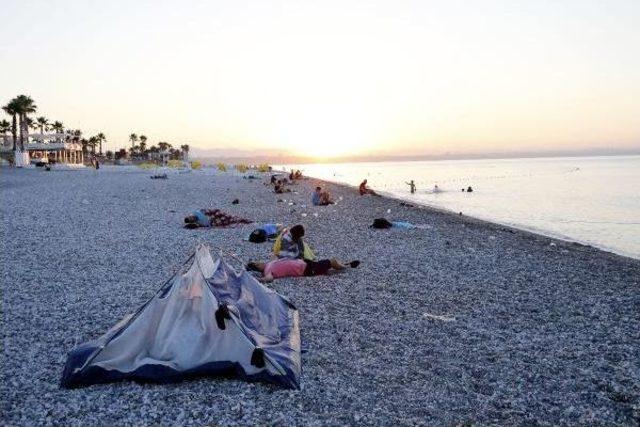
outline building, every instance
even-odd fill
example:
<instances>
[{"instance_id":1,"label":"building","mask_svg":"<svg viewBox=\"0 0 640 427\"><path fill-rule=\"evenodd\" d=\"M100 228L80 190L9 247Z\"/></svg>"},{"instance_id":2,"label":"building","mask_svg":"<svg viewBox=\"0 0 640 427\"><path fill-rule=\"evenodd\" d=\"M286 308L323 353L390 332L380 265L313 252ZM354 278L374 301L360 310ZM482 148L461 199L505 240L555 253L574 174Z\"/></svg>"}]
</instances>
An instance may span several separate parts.
<instances>
[{"instance_id":1,"label":"building","mask_svg":"<svg viewBox=\"0 0 640 427\"><path fill-rule=\"evenodd\" d=\"M75 142L71 136L61 133L54 133L52 134L29 134L25 135L25 150L30 160L41 161L47 163L58 163L77 164L82 165L84 162L84 156L82 146L79 142ZM0 136L3 141L0 151L3 155L12 153L13 145L13 138L10 136ZM20 142L18 141L18 150L20 147Z\"/></svg>"}]
</instances>

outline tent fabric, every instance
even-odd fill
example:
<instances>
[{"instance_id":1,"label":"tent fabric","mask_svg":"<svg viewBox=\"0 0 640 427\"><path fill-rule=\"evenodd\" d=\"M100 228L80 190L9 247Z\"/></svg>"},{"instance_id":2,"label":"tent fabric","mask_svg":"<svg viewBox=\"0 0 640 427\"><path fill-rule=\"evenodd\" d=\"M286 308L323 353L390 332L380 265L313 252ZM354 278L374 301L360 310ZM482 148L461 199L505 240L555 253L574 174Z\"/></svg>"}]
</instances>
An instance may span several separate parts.
<instances>
[{"instance_id":1,"label":"tent fabric","mask_svg":"<svg viewBox=\"0 0 640 427\"><path fill-rule=\"evenodd\" d=\"M60 386L68 388L128 379L149 382L172 382L195 376L233 374L250 381L263 380L289 388L298 388L301 369L299 319L298 311L288 300L260 283L244 270L239 274L221 258L214 261L207 247L201 244L197 249L186 272L175 276L135 313L126 317L98 339L80 345L69 353Z\"/></svg>"}]
</instances>

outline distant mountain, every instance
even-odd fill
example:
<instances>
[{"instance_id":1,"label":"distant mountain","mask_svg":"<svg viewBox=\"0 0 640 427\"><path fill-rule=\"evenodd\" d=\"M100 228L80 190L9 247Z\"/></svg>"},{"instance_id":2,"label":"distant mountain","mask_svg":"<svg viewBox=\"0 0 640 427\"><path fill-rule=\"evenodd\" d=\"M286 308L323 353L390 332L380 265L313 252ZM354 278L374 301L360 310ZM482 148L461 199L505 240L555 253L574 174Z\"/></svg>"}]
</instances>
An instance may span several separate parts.
<instances>
[{"instance_id":1,"label":"distant mountain","mask_svg":"<svg viewBox=\"0 0 640 427\"><path fill-rule=\"evenodd\" d=\"M264 149L246 149L224 148L216 148L208 149L193 147L190 150L191 156L199 158L246 158L255 156L274 157L284 155L285 150Z\"/></svg>"},{"instance_id":2,"label":"distant mountain","mask_svg":"<svg viewBox=\"0 0 640 427\"><path fill-rule=\"evenodd\" d=\"M217 162L255 164L265 163L272 164L338 163L351 162L413 161L430 160L494 159L511 158L560 157L608 156L615 155L640 155L640 147L629 149L620 149L598 148L583 150L526 151L471 153L419 154L401 155L387 155L383 154L371 155L345 156L319 159L313 157L293 155L283 150L200 149L192 148L191 152L193 158L197 158L207 164L213 164Z\"/></svg>"}]
</instances>

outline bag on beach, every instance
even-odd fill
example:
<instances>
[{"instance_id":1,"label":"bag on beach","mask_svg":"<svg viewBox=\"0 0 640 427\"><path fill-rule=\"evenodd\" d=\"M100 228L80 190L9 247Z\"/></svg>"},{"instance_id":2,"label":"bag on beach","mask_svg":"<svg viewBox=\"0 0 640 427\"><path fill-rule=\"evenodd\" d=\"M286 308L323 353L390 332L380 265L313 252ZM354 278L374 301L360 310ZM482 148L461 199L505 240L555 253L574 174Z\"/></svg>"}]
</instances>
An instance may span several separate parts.
<instances>
[{"instance_id":1,"label":"bag on beach","mask_svg":"<svg viewBox=\"0 0 640 427\"><path fill-rule=\"evenodd\" d=\"M392 227L392 223L387 220L384 218L376 218L378 219L374 219L373 223L371 226L372 228L381 229L387 229Z\"/></svg>"},{"instance_id":2,"label":"bag on beach","mask_svg":"<svg viewBox=\"0 0 640 427\"><path fill-rule=\"evenodd\" d=\"M248 240L251 242L256 243L264 243L267 239L267 234L265 230L261 228L260 228L252 231L252 232L249 236Z\"/></svg>"}]
</instances>

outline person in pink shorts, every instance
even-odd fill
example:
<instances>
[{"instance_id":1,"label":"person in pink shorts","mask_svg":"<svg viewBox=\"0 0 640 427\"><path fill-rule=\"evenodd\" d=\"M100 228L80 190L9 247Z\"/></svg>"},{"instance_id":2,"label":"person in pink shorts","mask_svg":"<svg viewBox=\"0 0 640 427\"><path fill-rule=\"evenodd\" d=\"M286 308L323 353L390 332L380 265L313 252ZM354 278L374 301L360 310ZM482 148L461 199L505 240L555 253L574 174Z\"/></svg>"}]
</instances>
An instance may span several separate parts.
<instances>
[{"instance_id":1,"label":"person in pink shorts","mask_svg":"<svg viewBox=\"0 0 640 427\"><path fill-rule=\"evenodd\" d=\"M338 270L343 270L349 267L355 268L361 263L358 261L353 261L347 264L343 264L335 259L325 259L317 261L313 261L300 259L293 259L283 258L265 263L261 262L249 262L246 267L247 271L256 271L262 273L261 282L270 282L277 278L292 277L309 276L326 275L331 269Z\"/></svg>"}]
</instances>

